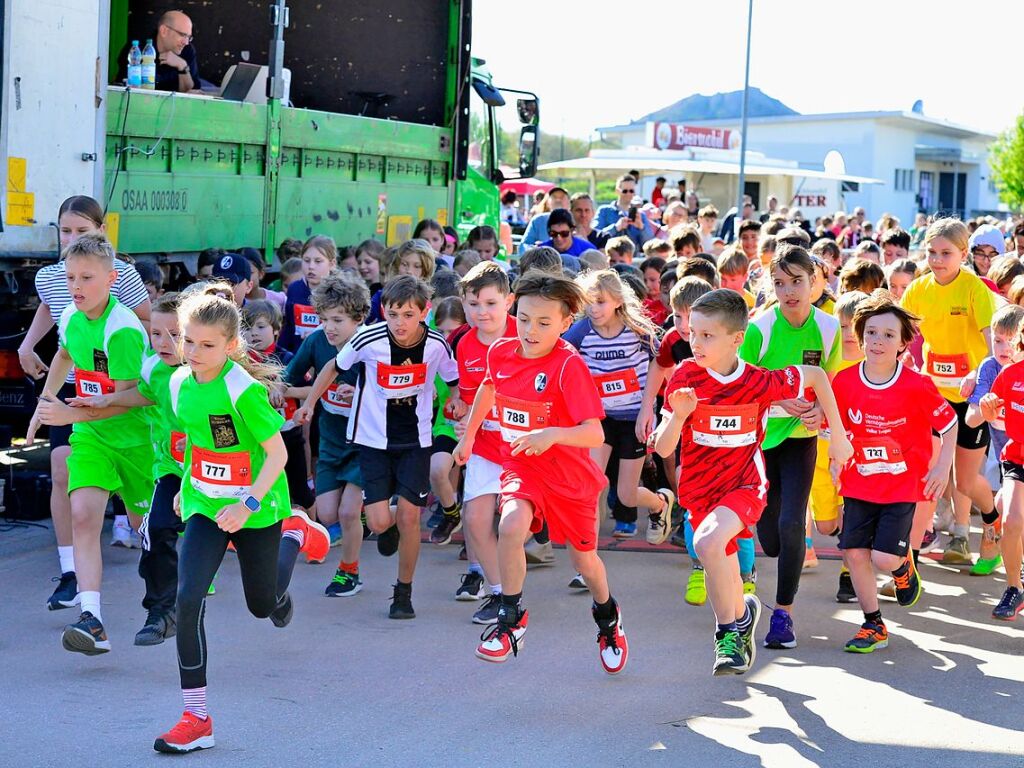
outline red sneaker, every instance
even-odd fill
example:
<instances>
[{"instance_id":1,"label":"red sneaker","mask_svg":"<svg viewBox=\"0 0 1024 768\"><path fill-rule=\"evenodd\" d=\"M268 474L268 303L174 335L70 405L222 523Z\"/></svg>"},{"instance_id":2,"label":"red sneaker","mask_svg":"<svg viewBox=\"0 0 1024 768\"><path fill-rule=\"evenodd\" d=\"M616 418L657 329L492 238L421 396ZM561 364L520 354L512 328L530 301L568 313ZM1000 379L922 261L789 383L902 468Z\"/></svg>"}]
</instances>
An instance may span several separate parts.
<instances>
[{"instance_id":1,"label":"red sneaker","mask_svg":"<svg viewBox=\"0 0 1024 768\"><path fill-rule=\"evenodd\" d=\"M628 642L621 625L621 612L616 608L616 616L613 623L606 625L602 622L597 623L599 630L597 640L599 647L600 658L604 671L612 675L617 674L625 668L628 658Z\"/></svg>"},{"instance_id":2,"label":"red sneaker","mask_svg":"<svg viewBox=\"0 0 1024 768\"><path fill-rule=\"evenodd\" d=\"M306 554L308 563L323 563L330 549L330 536L325 527L309 518L305 511L301 509L293 509L290 517L284 520L282 524L282 532L289 530L303 530L304 541L299 551Z\"/></svg>"},{"instance_id":3,"label":"red sneaker","mask_svg":"<svg viewBox=\"0 0 1024 768\"><path fill-rule=\"evenodd\" d=\"M528 623L528 612L524 610L516 624L509 624L501 620L501 612L497 623L487 628L481 636L482 641L476 650L476 656L484 661L499 663L506 661L510 655L517 656L522 646Z\"/></svg>"},{"instance_id":4,"label":"red sneaker","mask_svg":"<svg viewBox=\"0 0 1024 768\"><path fill-rule=\"evenodd\" d=\"M154 743L154 750L165 753L185 753L198 750L211 748L215 745L212 727L212 717L203 720L186 710L179 721L173 728L156 739Z\"/></svg>"}]
</instances>

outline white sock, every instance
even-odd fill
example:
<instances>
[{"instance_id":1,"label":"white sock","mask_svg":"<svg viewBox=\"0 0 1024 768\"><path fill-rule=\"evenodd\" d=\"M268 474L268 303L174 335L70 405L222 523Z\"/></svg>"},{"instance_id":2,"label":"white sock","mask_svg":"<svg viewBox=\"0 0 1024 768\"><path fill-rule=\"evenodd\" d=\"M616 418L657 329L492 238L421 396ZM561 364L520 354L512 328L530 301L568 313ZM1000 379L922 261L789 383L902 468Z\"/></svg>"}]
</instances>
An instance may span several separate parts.
<instances>
[{"instance_id":1,"label":"white sock","mask_svg":"<svg viewBox=\"0 0 1024 768\"><path fill-rule=\"evenodd\" d=\"M304 531L300 529L290 529L282 532L282 538L290 538L296 541L301 548L304 543Z\"/></svg>"},{"instance_id":2,"label":"white sock","mask_svg":"<svg viewBox=\"0 0 1024 768\"><path fill-rule=\"evenodd\" d=\"M61 573L74 572L75 570L73 546L58 546L57 548L60 565Z\"/></svg>"},{"instance_id":3,"label":"white sock","mask_svg":"<svg viewBox=\"0 0 1024 768\"><path fill-rule=\"evenodd\" d=\"M490 585L490 589L492 594L496 595L500 595L502 592L502 585L500 583L496 584Z\"/></svg>"},{"instance_id":4,"label":"white sock","mask_svg":"<svg viewBox=\"0 0 1024 768\"><path fill-rule=\"evenodd\" d=\"M80 591L80 605L82 613L88 611L99 620L102 621L100 609L100 591Z\"/></svg>"},{"instance_id":5,"label":"white sock","mask_svg":"<svg viewBox=\"0 0 1024 768\"><path fill-rule=\"evenodd\" d=\"M206 688L205 686L191 689L182 689L185 711L189 712L203 720L208 719Z\"/></svg>"},{"instance_id":6,"label":"white sock","mask_svg":"<svg viewBox=\"0 0 1024 768\"><path fill-rule=\"evenodd\" d=\"M114 519L113 525L116 527L130 527L127 515L116 515Z\"/></svg>"}]
</instances>

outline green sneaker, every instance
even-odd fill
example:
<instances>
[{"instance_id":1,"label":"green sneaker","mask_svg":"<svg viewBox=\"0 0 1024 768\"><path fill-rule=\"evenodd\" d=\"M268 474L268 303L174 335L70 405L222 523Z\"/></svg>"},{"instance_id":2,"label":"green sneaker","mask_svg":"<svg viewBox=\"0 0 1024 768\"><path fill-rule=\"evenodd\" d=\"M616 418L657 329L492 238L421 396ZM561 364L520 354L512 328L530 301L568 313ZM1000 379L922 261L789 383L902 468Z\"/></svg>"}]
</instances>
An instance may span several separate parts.
<instances>
[{"instance_id":1,"label":"green sneaker","mask_svg":"<svg viewBox=\"0 0 1024 768\"><path fill-rule=\"evenodd\" d=\"M888 643L887 628L882 623L865 622L857 633L844 647L845 652L866 654L878 649L886 648Z\"/></svg>"},{"instance_id":2,"label":"green sneaker","mask_svg":"<svg viewBox=\"0 0 1024 768\"><path fill-rule=\"evenodd\" d=\"M327 586L325 590L325 595L329 597L344 597L354 595L361 591L363 584L358 573L353 574L338 568L332 580Z\"/></svg>"},{"instance_id":3,"label":"green sneaker","mask_svg":"<svg viewBox=\"0 0 1024 768\"><path fill-rule=\"evenodd\" d=\"M688 579L685 594L685 600L688 604L697 606L704 605L707 599L707 593L704 568L700 566L694 566Z\"/></svg>"},{"instance_id":4,"label":"green sneaker","mask_svg":"<svg viewBox=\"0 0 1024 768\"><path fill-rule=\"evenodd\" d=\"M740 633L736 631L715 632L715 660L713 666L713 676L719 676L734 674L742 674L750 668L750 659L744 642Z\"/></svg>"},{"instance_id":5,"label":"green sneaker","mask_svg":"<svg viewBox=\"0 0 1024 768\"><path fill-rule=\"evenodd\" d=\"M1002 563L1002 555L997 555L992 558L979 558L969 572L971 576L990 576Z\"/></svg>"}]
</instances>

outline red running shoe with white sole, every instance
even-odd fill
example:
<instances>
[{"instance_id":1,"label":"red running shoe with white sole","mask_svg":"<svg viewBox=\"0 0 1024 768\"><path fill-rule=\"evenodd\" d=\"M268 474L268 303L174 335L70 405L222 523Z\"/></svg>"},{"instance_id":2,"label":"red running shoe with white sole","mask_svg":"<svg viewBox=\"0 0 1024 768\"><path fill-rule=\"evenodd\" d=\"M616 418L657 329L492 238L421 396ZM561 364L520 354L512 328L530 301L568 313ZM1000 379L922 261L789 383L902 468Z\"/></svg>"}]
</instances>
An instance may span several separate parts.
<instances>
[{"instance_id":1,"label":"red running shoe with white sole","mask_svg":"<svg viewBox=\"0 0 1024 768\"><path fill-rule=\"evenodd\" d=\"M617 674L625 668L628 658L628 642L622 627L621 612L617 607L614 621L610 623L599 621L598 626L599 630L597 640L599 647L600 659L604 671L612 675Z\"/></svg>"},{"instance_id":2,"label":"red running shoe with white sole","mask_svg":"<svg viewBox=\"0 0 1024 768\"><path fill-rule=\"evenodd\" d=\"M304 539L299 551L307 555L307 562L314 563L320 563L324 561L330 549L330 535L325 527L309 518L305 511L301 509L293 509L290 517L284 520L282 524L282 532L289 530L303 530Z\"/></svg>"},{"instance_id":3,"label":"red running shoe with white sole","mask_svg":"<svg viewBox=\"0 0 1024 768\"><path fill-rule=\"evenodd\" d=\"M499 663L506 661L510 655L517 656L524 644L523 639L527 630L528 620L528 611L523 611L516 624L510 624L501 620L501 609L499 609L499 619L497 623L487 628L481 636L482 643L476 648L476 656L484 661Z\"/></svg>"},{"instance_id":4,"label":"red running shoe with white sole","mask_svg":"<svg viewBox=\"0 0 1024 768\"><path fill-rule=\"evenodd\" d=\"M186 753L197 750L211 748L215 745L212 727L212 718L208 717L203 720L186 710L179 721L173 728L156 739L154 743L154 750L165 753Z\"/></svg>"}]
</instances>

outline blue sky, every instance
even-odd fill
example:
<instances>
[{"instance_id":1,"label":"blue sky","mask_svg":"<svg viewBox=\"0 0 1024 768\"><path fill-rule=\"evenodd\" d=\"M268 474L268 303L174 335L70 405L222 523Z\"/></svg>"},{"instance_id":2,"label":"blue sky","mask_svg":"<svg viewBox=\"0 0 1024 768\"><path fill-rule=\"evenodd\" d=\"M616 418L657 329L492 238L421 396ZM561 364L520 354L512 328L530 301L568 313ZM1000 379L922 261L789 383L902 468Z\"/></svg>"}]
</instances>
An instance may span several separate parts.
<instances>
[{"instance_id":1,"label":"blue sky","mask_svg":"<svg viewBox=\"0 0 1024 768\"><path fill-rule=\"evenodd\" d=\"M1024 108L1024 90L1018 80L1024 64L1024 2L1019 0L754 0L751 83L801 113L908 109L922 98L926 115L995 132L1006 128ZM586 138L594 127L624 123L696 92L709 94L743 88L747 0L668 0L646 3L605 0L474 0L473 53L487 60L498 85L536 91L540 97L543 130Z\"/></svg>"}]
</instances>

